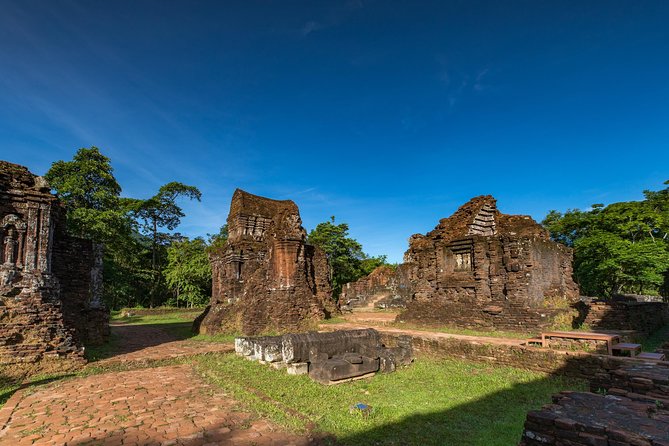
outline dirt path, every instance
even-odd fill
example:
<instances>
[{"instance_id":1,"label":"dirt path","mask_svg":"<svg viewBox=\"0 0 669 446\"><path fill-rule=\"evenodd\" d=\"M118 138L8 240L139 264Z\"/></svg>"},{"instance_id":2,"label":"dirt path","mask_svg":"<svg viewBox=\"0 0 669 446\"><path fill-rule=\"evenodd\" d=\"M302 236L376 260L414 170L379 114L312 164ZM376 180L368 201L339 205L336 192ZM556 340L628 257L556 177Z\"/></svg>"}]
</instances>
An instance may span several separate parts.
<instances>
[{"instance_id":1,"label":"dirt path","mask_svg":"<svg viewBox=\"0 0 669 446\"><path fill-rule=\"evenodd\" d=\"M443 339L448 338L459 339L487 344L504 345L523 345L525 341L521 339L501 338L466 335L437 332L424 331L411 329L393 328L356 322L345 322L336 324L322 324L319 328L326 331L358 329L367 328L373 328L381 332L385 332L399 335L404 334L427 339Z\"/></svg>"},{"instance_id":2,"label":"dirt path","mask_svg":"<svg viewBox=\"0 0 669 446\"><path fill-rule=\"evenodd\" d=\"M158 325L112 325L113 334L118 337L118 344L113 356L93 364L96 365L107 365L111 363L122 363L159 360L212 353L229 352L234 351L233 343L226 343L180 340L168 331L163 329Z\"/></svg>"},{"instance_id":3,"label":"dirt path","mask_svg":"<svg viewBox=\"0 0 669 446\"><path fill-rule=\"evenodd\" d=\"M482 343L500 345L521 345L526 341L523 339L518 339L478 336L438 332L422 330L398 328L387 326L393 323L398 313L390 311L378 312L365 312L360 311L342 315L346 322L334 324L320 324L319 329L329 331L347 329L374 328L379 331L395 334L405 334L426 339L438 339L451 338Z\"/></svg>"},{"instance_id":4,"label":"dirt path","mask_svg":"<svg viewBox=\"0 0 669 446\"><path fill-rule=\"evenodd\" d=\"M288 434L266 420L257 420L249 413L239 410L237 402L218 388L203 381L188 364L182 364L100 374L57 381L38 387L21 390L14 394L0 411L0 446L40 445L59 446L91 446L95 445L154 446L181 445L185 446L244 445L270 446L281 445L310 445L309 437ZM119 336L119 354L96 364L100 365L116 361L124 363L154 359L163 359L230 350L232 345L191 341L179 341L156 326L116 326L112 331Z\"/></svg>"}]
</instances>

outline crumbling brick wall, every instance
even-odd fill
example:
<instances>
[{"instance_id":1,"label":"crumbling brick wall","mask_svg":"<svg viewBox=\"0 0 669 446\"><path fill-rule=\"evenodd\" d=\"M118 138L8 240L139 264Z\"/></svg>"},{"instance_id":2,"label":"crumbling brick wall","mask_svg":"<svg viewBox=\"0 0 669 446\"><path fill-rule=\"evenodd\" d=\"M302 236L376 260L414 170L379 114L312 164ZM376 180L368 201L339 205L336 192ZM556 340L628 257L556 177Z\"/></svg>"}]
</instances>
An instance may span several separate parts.
<instances>
[{"instance_id":1,"label":"crumbling brick wall","mask_svg":"<svg viewBox=\"0 0 669 446\"><path fill-rule=\"evenodd\" d=\"M30 173L25 167L0 160L0 365L11 366L12 370L31 368L67 369L83 362L83 350L81 343L97 336L102 338L108 330L108 315L102 306L94 312L98 317L95 325L91 325L92 302L97 302L94 270L99 261L93 254L93 247L90 241L71 238L65 232L65 216L64 210L43 179Z\"/></svg>"},{"instance_id":2,"label":"crumbling brick wall","mask_svg":"<svg viewBox=\"0 0 669 446\"><path fill-rule=\"evenodd\" d=\"M210 305L203 316L195 323L200 332L212 333L231 331L252 335L272 330L283 331L308 327L314 321L323 319L338 311L332 296L328 275L327 258L322 250L306 244L306 230L302 227L298 208L294 202L288 200L280 201L253 195L238 189L233 196L227 222L229 237L224 247L210 255L213 276L212 297Z\"/></svg>"},{"instance_id":3,"label":"crumbling brick wall","mask_svg":"<svg viewBox=\"0 0 669 446\"><path fill-rule=\"evenodd\" d=\"M351 302L351 306L362 307L390 308L405 307L411 293L410 284L408 279L407 268L403 265L392 267L388 265L382 265L373 270L370 274L354 282L348 283L343 286L340 301L346 303Z\"/></svg>"},{"instance_id":4,"label":"crumbling brick wall","mask_svg":"<svg viewBox=\"0 0 669 446\"><path fill-rule=\"evenodd\" d=\"M429 324L449 324L471 328L536 329L549 325L557 314L569 310L568 305L578 298L578 288L572 278L572 254L570 249L550 240L548 232L528 216L506 215L497 211L496 200L491 196L479 196L469 201L450 217L442 220L434 230L424 235L411 236L409 249L405 254L405 264L408 269L412 290L412 298L398 320Z\"/></svg>"},{"instance_id":5,"label":"crumbling brick wall","mask_svg":"<svg viewBox=\"0 0 669 446\"><path fill-rule=\"evenodd\" d=\"M669 305L664 302L611 301L602 301L595 300L588 302L579 302L576 306L580 314L580 321L594 329L623 330L632 330L645 334L649 334L663 327L669 320Z\"/></svg>"}]
</instances>

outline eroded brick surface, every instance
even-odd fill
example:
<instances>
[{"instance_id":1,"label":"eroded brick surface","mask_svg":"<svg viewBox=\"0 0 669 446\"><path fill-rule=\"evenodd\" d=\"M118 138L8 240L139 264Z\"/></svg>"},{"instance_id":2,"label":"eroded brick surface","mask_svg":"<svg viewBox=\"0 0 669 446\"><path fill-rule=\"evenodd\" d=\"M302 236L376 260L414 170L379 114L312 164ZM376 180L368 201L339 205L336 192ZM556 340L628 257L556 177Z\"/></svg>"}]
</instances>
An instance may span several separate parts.
<instances>
[{"instance_id":1,"label":"eroded brick surface","mask_svg":"<svg viewBox=\"0 0 669 446\"><path fill-rule=\"evenodd\" d=\"M236 332L251 335L270 330L281 331L292 331L303 329L316 320L320 320L337 311L336 305L331 295L326 255L320 249L306 244L306 230L302 227L299 211L296 204L289 200L279 201L253 195L238 189L233 196L227 222L229 237L224 247L211 255L213 282L211 303L203 316L196 321L196 325L202 333L215 333L223 331Z\"/></svg>"},{"instance_id":2,"label":"eroded brick surface","mask_svg":"<svg viewBox=\"0 0 669 446\"><path fill-rule=\"evenodd\" d=\"M340 302L346 303L352 307L375 308L400 308L405 306L411 295L411 288L408 276L408 270L406 265L400 265L396 267L392 267L388 265L383 265L378 267L368 275L359 279L355 282L348 283L344 285L340 297Z\"/></svg>"},{"instance_id":3,"label":"eroded brick surface","mask_svg":"<svg viewBox=\"0 0 669 446\"><path fill-rule=\"evenodd\" d=\"M435 229L425 235L417 234L410 238L408 250L405 254L405 263L411 284L411 299L399 320L432 324L450 324L468 327L489 327L507 329L536 329L549 325L554 317L578 298L578 288L572 278L572 254L570 249L551 240L547 231L528 216L503 214L497 210L496 201L492 196L480 196L469 201L450 217L441 220Z\"/></svg>"},{"instance_id":4,"label":"eroded brick surface","mask_svg":"<svg viewBox=\"0 0 669 446\"><path fill-rule=\"evenodd\" d=\"M553 404L547 405L540 410L529 411L520 445L525 446L567 445L576 446L608 445L621 446L664 446L669 444L669 413L664 406L653 401L640 401L613 395L601 395L583 392L563 392L553 396Z\"/></svg>"},{"instance_id":5,"label":"eroded brick surface","mask_svg":"<svg viewBox=\"0 0 669 446\"><path fill-rule=\"evenodd\" d=\"M164 445L304 445L309 443L307 438L284 433L269 422L255 419L248 413L238 410L234 400L220 390L202 381L188 365L180 365L104 374L53 383L39 388L33 392L21 392L12 397L1 415L10 418L0 434L0 445L9 446L32 445L124 445L133 446Z\"/></svg>"},{"instance_id":6,"label":"eroded brick surface","mask_svg":"<svg viewBox=\"0 0 669 446\"><path fill-rule=\"evenodd\" d=\"M89 241L68 236L65 229L65 211L56 197L50 193L50 187L43 178L34 175L22 166L0 160L0 364L3 374L18 375L39 370L70 369L78 366L83 360L82 342L93 343L102 342L108 334L108 313L100 300L101 282L101 252Z\"/></svg>"}]
</instances>

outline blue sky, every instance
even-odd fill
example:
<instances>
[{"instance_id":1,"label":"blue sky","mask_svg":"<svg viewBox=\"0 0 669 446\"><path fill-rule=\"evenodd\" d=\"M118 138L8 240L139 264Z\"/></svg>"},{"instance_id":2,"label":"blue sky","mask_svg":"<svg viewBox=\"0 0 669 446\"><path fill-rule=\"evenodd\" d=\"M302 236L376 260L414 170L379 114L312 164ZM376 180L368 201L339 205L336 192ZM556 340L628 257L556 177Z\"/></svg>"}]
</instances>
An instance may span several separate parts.
<instances>
[{"instance_id":1,"label":"blue sky","mask_svg":"<svg viewBox=\"0 0 669 446\"><path fill-rule=\"evenodd\" d=\"M98 146L111 159L125 196L151 197L164 182L179 181L201 188L203 202L185 204L188 215L178 230L192 236L215 232L226 219L231 195L236 187L268 197L296 201L308 231L332 215L350 225L350 232L371 255L385 254L400 262L410 234L427 232L474 195L493 194L502 212L528 214L540 221L549 209L586 208L591 204L640 199L642 189L660 189L669 175L669 2L663 1L302 1L120 1L0 0L0 158L28 166L34 173L43 174L54 160L69 159L79 147Z\"/></svg>"}]
</instances>

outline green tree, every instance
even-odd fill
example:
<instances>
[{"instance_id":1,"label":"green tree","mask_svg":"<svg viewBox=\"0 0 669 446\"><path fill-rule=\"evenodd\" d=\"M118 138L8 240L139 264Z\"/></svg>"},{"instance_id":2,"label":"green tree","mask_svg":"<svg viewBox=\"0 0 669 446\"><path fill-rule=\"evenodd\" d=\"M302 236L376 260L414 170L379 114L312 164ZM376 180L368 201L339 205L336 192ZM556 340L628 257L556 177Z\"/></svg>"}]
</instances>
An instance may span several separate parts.
<instances>
[{"instance_id":1,"label":"green tree","mask_svg":"<svg viewBox=\"0 0 669 446\"><path fill-rule=\"evenodd\" d=\"M667 235L669 228L669 188L659 191L644 191L645 200L615 203L606 206L599 204L592 207L590 211L569 210L564 214L554 211L550 211L543 223L549 230L553 239L574 248L574 274L585 294L608 297L620 293L656 294L667 288L667 272L669 268L669 242Z\"/></svg>"},{"instance_id":2,"label":"green tree","mask_svg":"<svg viewBox=\"0 0 669 446\"><path fill-rule=\"evenodd\" d=\"M97 147L79 149L71 161L55 161L45 177L67 207L68 231L74 235L89 238L104 245L104 298L111 309L123 306L152 305L160 303L159 290L165 283L160 267L167 255L166 248L175 240L180 241L182 237L158 231L164 228L171 231L177 227L184 214L176 201L182 197L199 200L201 195L197 188L174 182L163 185L155 196L147 200L120 197L121 188L113 173L110 159L102 154Z\"/></svg>"},{"instance_id":3,"label":"green tree","mask_svg":"<svg viewBox=\"0 0 669 446\"><path fill-rule=\"evenodd\" d=\"M375 268L385 263L386 256L370 257L363 252L361 244L348 236L349 227L347 223L336 224L334 215L330 221L318 224L315 229L310 232L307 239L308 243L318 246L326 253L330 269L330 277L335 297L338 297L344 284L356 280L369 273Z\"/></svg>"},{"instance_id":4,"label":"green tree","mask_svg":"<svg viewBox=\"0 0 669 446\"><path fill-rule=\"evenodd\" d=\"M167 283L175 297L177 308L182 301L187 306L191 306L206 304L211 294L212 272L207 253L207 245L203 238L197 238L190 240L174 241L167 249L167 263L163 272Z\"/></svg>"},{"instance_id":5,"label":"green tree","mask_svg":"<svg viewBox=\"0 0 669 446\"><path fill-rule=\"evenodd\" d=\"M210 252L214 250L218 250L224 246L228 238L228 225L226 224L220 227L219 233L213 234L207 234L208 238L208 242L207 251Z\"/></svg>"},{"instance_id":6,"label":"green tree","mask_svg":"<svg viewBox=\"0 0 669 446\"><path fill-rule=\"evenodd\" d=\"M120 197L121 188L114 175L110 159L102 154L97 147L79 149L71 161L60 161L54 162L45 177L66 207L68 231L73 235L88 238L104 245L104 299L110 307L114 308L122 302L129 305L135 304L142 281L143 270L141 263L143 248L141 240L135 230L135 222L130 213L130 207L134 201Z\"/></svg>"},{"instance_id":7,"label":"green tree","mask_svg":"<svg viewBox=\"0 0 669 446\"><path fill-rule=\"evenodd\" d=\"M125 201L120 198L121 187L114 176L110 159L103 155L97 147L79 149L71 161L58 161L53 163L45 178L56 192L61 200L66 205L68 229L73 235L91 238L96 241L104 243L116 243L121 238L126 238L132 230L132 221L129 217L125 205Z\"/></svg>"},{"instance_id":8,"label":"green tree","mask_svg":"<svg viewBox=\"0 0 669 446\"><path fill-rule=\"evenodd\" d=\"M158 297L162 277L159 259L159 250L165 248L171 242L170 233L158 231L162 229L173 230L178 226L185 215L182 209L176 202L180 198L194 199L200 202L201 194L198 188L178 182L170 182L160 187L157 194L146 200L135 200L133 206L136 217L142 222L141 227L142 232L151 239L151 269L153 273L153 281L150 294L149 306L153 306Z\"/></svg>"}]
</instances>

